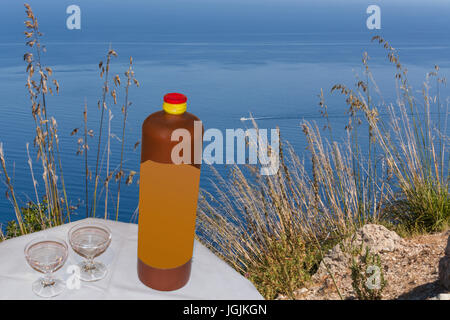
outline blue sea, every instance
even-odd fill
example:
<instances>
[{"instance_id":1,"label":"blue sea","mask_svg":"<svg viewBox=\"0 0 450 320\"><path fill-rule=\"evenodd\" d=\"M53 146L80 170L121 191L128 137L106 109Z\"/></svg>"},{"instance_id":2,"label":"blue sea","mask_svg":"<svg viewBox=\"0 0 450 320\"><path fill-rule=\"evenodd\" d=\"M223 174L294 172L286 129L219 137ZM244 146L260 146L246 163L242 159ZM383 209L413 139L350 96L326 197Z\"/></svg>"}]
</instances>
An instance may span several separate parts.
<instances>
[{"instance_id":1,"label":"blue sea","mask_svg":"<svg viewBox=\"0 0 450 320\"><path fill-rule=\"evenodd\" d=\"M315 121L321 126L324 121L319 112L319 93L323 89L333 129L339 139L344 137L347 118L345 98L329 91L334 84L343 83L353 87L363 73L361 61L364 51L368 52L372 71L385 100L395 102L395 68L386 60L386 50L369 40L375 35L382 35L399 53L416 93L420 96L425 75L439 65L442 76L450 76L450 24L448 20L450 1L370 1L219 0L215 1L197 0L119 1L107 0L29 0L38 19L46 50L42 62L51 67L60 86L60 94L48 98L48 113L57 119L64 177L71 204L80 206L72 218L85 218L83 157L76 155L78 136L69 135L74 128L82 128L84 103L88 105L88 128L94 130L95 137L89 140L89 167L95 169L96 140L100 113L97 107L103 82L99 75L98 62L103 60L110 45L119 55L112 60L111 75L119 74L123 82L130 55L134 61L134 70L141 87L130 90L131 106L127 123L124 170L139 171L140 147L133 151L133 146L140 138L142 121L150 114L161 109L163 95L169 92L182 92L188 96L188 110L201 118L206 129L246 128L252 125L240 119L252 113L261 128L280 128L282 138L287 139L301 156L305 153L306 142L300 127L301 120ZM9 2L0 12L0 137L7 159L7 165L21 205L35 199L25 145L29 144L39 191L43 192L42 172L33 147L34 125L27 93L24 54L27 50L23 33L25 16L21 1ZM137 175L131 187L123 185L119 217L120 221L132 221L138 202ZM0 173L0 223L14 219L13 209L5 194L4 176ZM373 2L381 7L381 30L369 30L366 26L366 9ZM66 8L74 3L81 8L81 30L69 30L66 26ZM120 138L123 118L120 109L124 98L123 89L118 89L118 105L113 105L112 133ZM113 136L110 167L116 170L120 157L120 140ZM211 170L204 165L201 180L201 188L210 189ZM98 212L103 215L104 190L100 192ZM115 216L115 199L109 201L109 216ZM440 91L444 98L450 95L447 87ZM102 148L104 174L106 155ZM224 166L217 165L218 171L225 173ZM113 182L111 195L116 196Z\"/></svg>"}]
</instances>

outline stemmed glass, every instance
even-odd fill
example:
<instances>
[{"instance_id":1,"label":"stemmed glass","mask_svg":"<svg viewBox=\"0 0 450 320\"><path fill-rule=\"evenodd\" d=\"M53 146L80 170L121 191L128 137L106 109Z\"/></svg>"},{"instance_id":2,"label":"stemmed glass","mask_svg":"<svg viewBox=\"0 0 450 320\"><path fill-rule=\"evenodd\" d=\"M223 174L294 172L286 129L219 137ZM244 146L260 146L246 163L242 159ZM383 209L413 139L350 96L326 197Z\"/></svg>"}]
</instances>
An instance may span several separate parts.
<instances>
[{"instance_id":1,"label":"stemmed glass","mask_svg":"<svg viewBox=\"0 0 450 320\"><path fill-rule=\"evenodd\" d=\"M41 237L33 240L26 245L24 251L25 257L30 266L35 270L44 274L44 276L37 280L32 285L32 290L36 295L47 298L55 296L61 293L65 289L65 284L62 280L54 278L52 274L63 266L67 259L68 255L68 246L64 240L52 237Z\"/></svg>"},{"instance_id":2,"label":"stemmed glass","mask_svg":"<svg viewBox=\"0 0 450 320\"><path fill-rule=\"evenodd\" d=\"M104 278L107 272L107 268L103 263L93 260L104 252L105 252L111 242L111 231L105 225L95 222L85 222L74 226L70 229L68 234L69 242L72 248L76 253L85 258L85 260L79 263L80 271L80 279L84 281L95 281Z\"/></svg>"}]
</instances>

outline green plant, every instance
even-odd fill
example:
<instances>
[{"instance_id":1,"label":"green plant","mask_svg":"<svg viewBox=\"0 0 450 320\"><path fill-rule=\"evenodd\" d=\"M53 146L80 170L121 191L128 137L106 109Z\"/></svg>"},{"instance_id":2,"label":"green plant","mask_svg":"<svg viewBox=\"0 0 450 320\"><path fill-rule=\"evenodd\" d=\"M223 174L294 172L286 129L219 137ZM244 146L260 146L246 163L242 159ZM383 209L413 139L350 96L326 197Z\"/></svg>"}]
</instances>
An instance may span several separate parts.
<instances>
[{"instance_id":1,"label":"green plant","mask_svg":"<svg viewBox=\"0 0 450 320\"><path fill-rule=\"evenodd\" d=\"M290 241L288 244L285 239L271 241L265 254L260 257L260 261L254 265L251 271L246 274L249 279L258 286L258 288L265 297L274 298L279 294L284 294L293 299L293 294L296 289L307 281L308 281L311 275L309 271L312 269L315 262L312 253L305 250L305 245L300 241Z\"/></svg>"},{"instance_id":2,"label":"green plant","mask_svg":"<svg viewBox=\"0 0 450 320\"><path fill-rule=\"evenodd\" d=\"M359 249L353 252L351 270L352 286L358 300L382 300L382 293L387 283L384 277L384 273L379 254L372 254L367 246L365 249L365 253L361 254L362 250L362 245Z\"/></svg>"},{"instance_id":3,"label":"green plant","mask_svg":"<svg viewBox=\"0 0 450 320\"><path fill-rule=\"evenodd\" d=\"M12 220L7 223L6 227L6 231L5 238L7 239L22 235L26 233L30 233L42 230L51 227L51 221L50 217L45 217L43 221L40 213L45 212L49 209L45 198L39 205L32 202L28 202L24 208L23 206L20 210L21 221L22 225L22 230L16 220Z\"/></svg>"}]
</instances>

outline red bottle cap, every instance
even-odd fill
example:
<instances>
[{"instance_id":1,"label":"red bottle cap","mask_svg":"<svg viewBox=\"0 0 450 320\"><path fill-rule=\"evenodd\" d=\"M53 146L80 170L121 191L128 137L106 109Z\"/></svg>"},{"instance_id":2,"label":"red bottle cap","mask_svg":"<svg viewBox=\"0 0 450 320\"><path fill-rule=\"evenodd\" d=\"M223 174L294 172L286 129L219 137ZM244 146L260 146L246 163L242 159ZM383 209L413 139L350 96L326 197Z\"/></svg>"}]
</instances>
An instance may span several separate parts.
<instances>
[{"instance_id":1,"label":"red bottle cap","mask_svg":"<svg viewBox=\"0 0 450 320\"><path fill-rule=\"evenodd\" d=\"M187 101L187 97L184 95L180 93L169 93L164 96L164 102L171 104L179 104L186 103Z\"/></svg>"}]
</instances>

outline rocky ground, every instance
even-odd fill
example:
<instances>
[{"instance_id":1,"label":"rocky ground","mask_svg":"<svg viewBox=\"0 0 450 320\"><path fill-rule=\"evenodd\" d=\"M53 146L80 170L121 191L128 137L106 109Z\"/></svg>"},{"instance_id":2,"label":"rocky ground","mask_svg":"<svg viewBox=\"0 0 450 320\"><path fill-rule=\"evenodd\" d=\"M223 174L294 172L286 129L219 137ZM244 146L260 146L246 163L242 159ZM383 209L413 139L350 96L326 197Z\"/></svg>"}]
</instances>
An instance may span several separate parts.
<instances>
[{"instance_id":1,"label":"rocky ground","mask_svg":"<svg viewBox=\"0 0 450 320\"><path fill-rule=\"evenodd\" d=\"M346 241L330 250L325 256L312 280L307 286L296 291L296 299L309 300L340 299L330 273L332 273L335 281L344 299L355 299L355 294L352 285L350 266L351 266L351 256L349 248L369 246L371 252L379 254L384 272L384 277L387 283L382 293L382 299L450 299L450 292L439 283L439 261L444 257L448 239L450 239L450 230L441 233L417 236L410 239L403 239L393 232L380 225L369 224L360 229L353 238ZM450 259L450 255L448 255L446 262ZM280 295L279 299L286 299Z\"/></svg>"}]
</instances>

